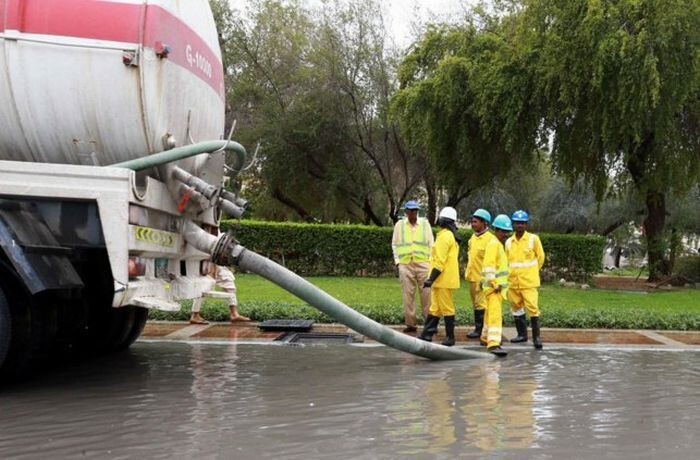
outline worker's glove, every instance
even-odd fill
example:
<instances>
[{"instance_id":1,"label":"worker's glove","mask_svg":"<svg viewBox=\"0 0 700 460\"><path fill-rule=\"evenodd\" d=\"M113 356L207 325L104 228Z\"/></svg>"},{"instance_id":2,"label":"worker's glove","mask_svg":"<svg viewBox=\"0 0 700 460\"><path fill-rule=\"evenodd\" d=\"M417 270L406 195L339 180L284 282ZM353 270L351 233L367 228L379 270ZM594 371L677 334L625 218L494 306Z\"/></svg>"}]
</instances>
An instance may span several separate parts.
<instances>
[{"instance_id":1,"label":"worker's glove","mask_svg":"<svg viewBox=\"0 0 700 460\"><path fill-rule=\"evenodd\" d=\"M441 272L441 271L435 268L433 268L428 279L424 282L423 287L424 288L431 288L432 285L436 279L440 276Z\"/></svg>"}]
</instances>

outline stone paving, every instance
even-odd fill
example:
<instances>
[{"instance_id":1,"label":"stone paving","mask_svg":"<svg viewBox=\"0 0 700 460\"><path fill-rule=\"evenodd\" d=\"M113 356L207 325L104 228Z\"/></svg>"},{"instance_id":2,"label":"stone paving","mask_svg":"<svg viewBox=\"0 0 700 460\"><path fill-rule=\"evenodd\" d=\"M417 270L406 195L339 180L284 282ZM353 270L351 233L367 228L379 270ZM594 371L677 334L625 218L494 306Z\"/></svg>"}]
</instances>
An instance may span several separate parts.
<instances>
[{"instance_id":1,"label":"stone paving","mask_svg":"<svg viewBox=\"0 0 700 460\"><path fill-rule=\"evenodd\" d=\"M671 331L580 329L557 329L543 328L541 334L544 344L590 347L606 346L625 347L700 349L700 331ZM284 332L267 332L259 330L258 323L211 323L207 325L191 325L186 322L148 321L140 340L167 340L180 341L195 340L261 342L269 342L283 337ZM352 334L357 341L372 343L373 341L357 334L342 324L315 324L310 332L326 334ZM477 345L478 341L467 341L466 334L471 329L464 327L456 327L456 343L464 345L470 344ZM510 338L516 335L514 328L504 328L504 336ZM510 344L504 341L504 345L516 347L531 346L531 340L525 344ZM442 326L434 341L442 341ZM399 332L404 326L389 326ZM416 332L407 335L415 336Z\"/></svg>"}]
</instances>

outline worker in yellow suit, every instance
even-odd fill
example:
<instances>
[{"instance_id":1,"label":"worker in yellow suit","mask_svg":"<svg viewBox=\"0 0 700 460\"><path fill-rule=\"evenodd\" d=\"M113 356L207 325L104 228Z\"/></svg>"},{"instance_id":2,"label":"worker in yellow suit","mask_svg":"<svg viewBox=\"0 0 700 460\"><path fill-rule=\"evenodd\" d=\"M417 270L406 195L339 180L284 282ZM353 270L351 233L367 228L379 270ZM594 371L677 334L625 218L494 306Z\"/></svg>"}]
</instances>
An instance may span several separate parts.
<instances>
[{"instance_id":1,"label":"worker in yellow suit","mask_svg":"<svg viewBox=\"0 0 700 460\"><path fill-rule=\"evenodd\" d=\"M491 215L486 209L478 209L471 215L470 224L474 233L469 240L467 251L468 259L464 277L469 284L470 294L474 313L475 329L467 334L467 339L479 339L482 333L486 308L486 299L481 286L482 271L485 249L488 244L492 241L496 241L496 237L489 230L489 226L491 222Z\"/></svg>"},{"instance_id":2,"label":"worker in yellow suit","mask_svg":"<svg viewBox=\"0 0 700 460\"><path fill-rule=\"evenodd\" d=\"M422 333L418 338L430 342L437 331L440 317L444 317L445 322L446 336L441 345L453 346L455 342L454 330L455 326L455 310L452 293L460 287L460 283L458 259L460 239L458 235L456 226L457 214L455 209L451 207L444 207L439 214L438 224L441 228L431 249L430 264L431 271L429 276L422 287L431 289L431 306Z\"/></svg>"},{"instance_id":3,"label":"worker in yellow suit","mask_svg":"<svg viewBox=\"0 0 700 460\"><path fill-rule=\"evenodd\" d=\"M502 333L502 302L506 298L508 287L508 262L503 245L512 230L512 225L510 219L507 215L501 214L494 219L492 224L496 239L489 242L486 246L484 255L481 282L483 291L486 298L486 309L484 319L484 325L481 336L481 342L487 346L488 351L500 357L506 356L507 352L501 347Z\"/></svg>"},{"instance_id":4,"label":"worker in yellow suit","mask_svg":"<svg viewBox=\"0 0 700 460\"><path fill-rule=\"evenodd\" d=\"M542 349L542 342L540 336L540 312L538 306L538 289L540 285L540 272L545 260L545 254L540 240L537 235L527 232L529 216L524 210L518 210L512 215L511 219L515 228L515 234L506 241L505 248L509 263L509 285L508 296L518 336L510 340L514 344L528 341L526 314L530 319L534 349Z\"/></svg>"}]
</instances>

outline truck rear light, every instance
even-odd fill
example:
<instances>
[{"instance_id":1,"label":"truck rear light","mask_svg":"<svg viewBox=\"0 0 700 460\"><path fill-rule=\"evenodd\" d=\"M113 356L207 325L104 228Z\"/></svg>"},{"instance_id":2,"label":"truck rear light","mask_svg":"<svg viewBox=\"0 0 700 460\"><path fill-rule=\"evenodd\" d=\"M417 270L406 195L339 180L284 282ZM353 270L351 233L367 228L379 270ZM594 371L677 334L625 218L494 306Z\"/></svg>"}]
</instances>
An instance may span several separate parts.
<instances>
[{"instance_id":1,"label":"truck rear light","mask_svg":"<svg viewBox=\"0 0 700 460\"><path fill-rule=\"evenodd\" d=\"M145 275L146 268L145 264L141 262L141 260L137 257L130 257L128 261L128 274L129 278L133 278Z\"/></svg>"}]
</instances>

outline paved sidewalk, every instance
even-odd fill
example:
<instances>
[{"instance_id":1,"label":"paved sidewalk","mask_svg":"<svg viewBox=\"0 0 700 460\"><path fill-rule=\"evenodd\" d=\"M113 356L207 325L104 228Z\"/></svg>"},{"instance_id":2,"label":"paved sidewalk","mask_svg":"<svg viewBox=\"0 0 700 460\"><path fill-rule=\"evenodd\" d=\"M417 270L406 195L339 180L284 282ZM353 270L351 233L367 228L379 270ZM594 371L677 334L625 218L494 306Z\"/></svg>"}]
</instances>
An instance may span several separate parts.
<instances>
[{"instance_id":1,"label":"paved sidewalk","mask_svg":"<svg viewBox=\"0 0 700 460\"><path fill-rule=\"evenodd\" d=\"M666 331L632 330L576 329L558 329L542 328L542 339L545 344L589 347L598 346L668 348L677 348L700 349L700 331ZM265 332L260 330L257 323L212 323L208 325L191 325L185 322L153 321L148 322L141 336L141 340L168 340L179 341L196 340L262 342L268 342L283 338L284 332ZM315 324L310 332L325 334L331 333L342 334L352 334L357 340L372 343L373 341L357 334L342 324ZM456 343L464 345L470 344L479 345L477 340L466 341L466 333L472 328L456 327ZM514 328L504 328L504 336L510 338L516 335ZM510 347L531 347L531 340L525 344L503 344ZM444 330L441 326L435 339L436 343L441 341ZM390 326L399 332L404 326Z\"/></svg>"}]
</instances>

